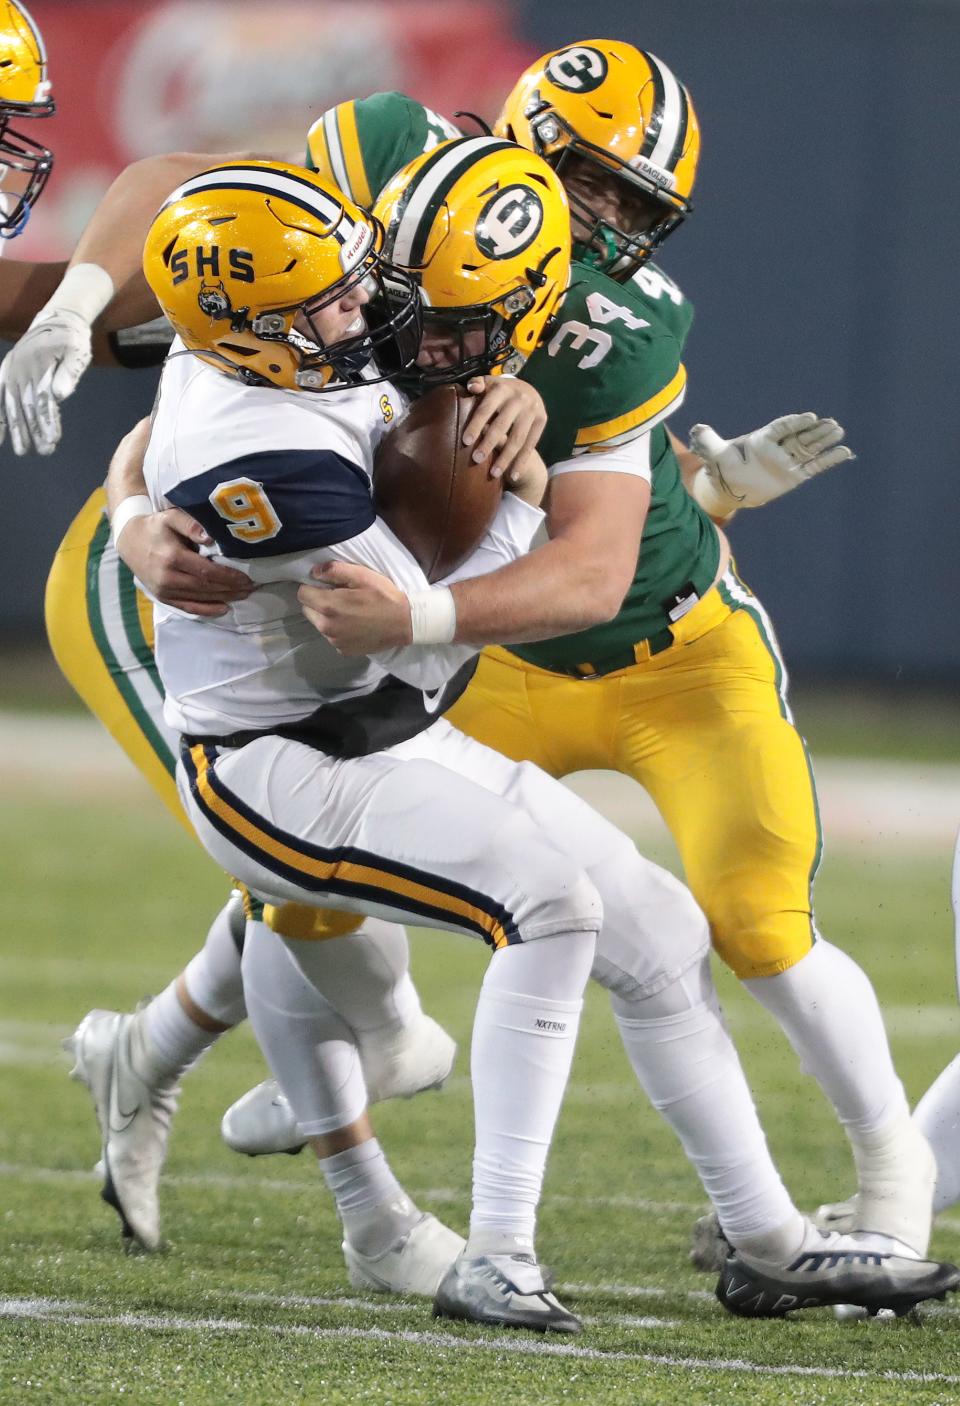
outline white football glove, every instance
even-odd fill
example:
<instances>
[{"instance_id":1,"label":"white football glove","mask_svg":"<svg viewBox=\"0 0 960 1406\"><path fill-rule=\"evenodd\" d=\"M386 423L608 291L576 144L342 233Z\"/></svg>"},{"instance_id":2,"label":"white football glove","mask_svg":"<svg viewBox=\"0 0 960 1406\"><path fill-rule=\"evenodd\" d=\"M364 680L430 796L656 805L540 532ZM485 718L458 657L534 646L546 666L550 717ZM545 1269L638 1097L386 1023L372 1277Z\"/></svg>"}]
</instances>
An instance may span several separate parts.
<instances>
[{"instance_id":1,"label":"white football glove","mask_svg":"<svg viewBox=\"0 0 960 1406\"><path fill-rule=\"evenodd\" d=\"M92 358L92 323L113 296L113 284L108 274L97 265L85 264L70 269L58 289L0 365L0 444L8 428L14 453L24 455L33 448L42 455L53 453L61 437L60 403L72 394Z\"/></svg>"},{"instance_id":2,"label":"white football glove","mask_svg":"<svg viewBox=\"0 0 960 1406\"><path fill-rule=\"evenodd\" d=\"M758 507L780 497L820 473L854 457L850 449L841 443L845 432L834 419L817 417L812 411L784 416L761 428L727 441L708 425L697 424L691 428L690 449L705 462L693 478L693 496L709 515L724 518L740 508Z\"/></svg>"}]
</instances>

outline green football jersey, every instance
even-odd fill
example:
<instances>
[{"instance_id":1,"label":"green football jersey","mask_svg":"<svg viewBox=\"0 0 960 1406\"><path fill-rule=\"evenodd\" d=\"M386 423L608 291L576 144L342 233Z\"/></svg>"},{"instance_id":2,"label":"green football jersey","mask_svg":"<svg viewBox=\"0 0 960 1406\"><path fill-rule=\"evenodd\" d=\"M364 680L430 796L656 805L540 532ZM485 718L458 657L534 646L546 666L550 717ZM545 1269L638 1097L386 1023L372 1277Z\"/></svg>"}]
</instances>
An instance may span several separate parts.
<instances>
[{"instance_id":1,"label":"green football jersey","mask_svg":"<svg viewBox=\"0 0 960 1406\"><path fill-rule=\"evenodd\" d=\"M649 432L652 497L635 576L620 612L614 620L578 634L511 648L517 655L547 669L566 670L585 664L600 665L645 638L662 640L670 620L678 618L712 584L719 560L719 541L712 523L685 491L664 422L683 400L686 378L680 355L693 317L692 307L672 280L654 265L644 266L623 286L584 264L573 263L569 288L546 342L532 355L520 376L540 390L549 420L538 448L549 466L579 455L592 456ZM369 209L399 168L443 141L461 135L452 123L400 93L381 93L330 108L309 130L308 165L334 181L360 205Z\"/></svg>"},{"instance_id":2,"label":"green football jersey","mask_svg":"<svg viewBox=\"0 0 960 1406\"><path fill-rule=\"evenodd\" d=\"M664 640L664 630L710 588L719 563L719 539L711 521L684 489L664 422L683 400L686 378L680 355L692 314L687 303L677 304L661 290L668 281L656 270L646 281L651 293L635 282L621 286L590 267L573 263L570 288L559 309L552 333L530 358L520 376L538 388L547 409L548 424L538 448L549 466L582 454L586 471L592 456L649 432L652 493L635 576L617 618L573 635L510 648L519 656L546 669L569 670L585 664L600 667L644 639Z\"/></svg>"}]
</instances>

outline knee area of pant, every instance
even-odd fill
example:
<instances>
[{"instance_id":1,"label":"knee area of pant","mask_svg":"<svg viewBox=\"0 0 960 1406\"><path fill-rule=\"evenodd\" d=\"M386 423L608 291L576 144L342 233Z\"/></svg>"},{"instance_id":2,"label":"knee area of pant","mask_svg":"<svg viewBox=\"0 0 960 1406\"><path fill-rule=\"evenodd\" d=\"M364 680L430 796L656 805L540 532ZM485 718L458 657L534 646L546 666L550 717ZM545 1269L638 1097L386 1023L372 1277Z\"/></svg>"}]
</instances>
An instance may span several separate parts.
<instances>
[{"instance_id":1,"label":"knee area of pant","mask_svg":"<svg viewBox=\"0 0 960 1406\"><path fill-rule=\"evenodd\" d=\"M719 1016L719 1001L711 972L709 954L707 954L650 995L622 984L609 987L611 1009L618 1020L649 1022L668 1020L688 1015L692 1011L702 1011Z\"/></svg>"},{"instance_id":2,"label":"knee area of pant","mask_svg":"<svg viewBox=\"0 0 960 1406\"><path fill-rule=\"evenodd\" d=\"M603 904L598 890L586 873L564 874L562 886L554 885L545 886L543 893L531 893L529 907L522 925L523 929L532 929L531 937L564 934L580 934L592 952L595 946L595 938L603 923Z\"/></svg>"},{"instance_id":3,"label":"knee area of pant","mask_svg":"<svg viewBox=\"0 0 960 1406\"><path fill-rule=\"evenodd\" d=\"M741 980L777 975L791 968L809 954L813 946L812 919L810 913L783 913L770 916L769 920L728 928L712 921L711 931L714 950L727 967Z\"/></svg>"}]
</instances>

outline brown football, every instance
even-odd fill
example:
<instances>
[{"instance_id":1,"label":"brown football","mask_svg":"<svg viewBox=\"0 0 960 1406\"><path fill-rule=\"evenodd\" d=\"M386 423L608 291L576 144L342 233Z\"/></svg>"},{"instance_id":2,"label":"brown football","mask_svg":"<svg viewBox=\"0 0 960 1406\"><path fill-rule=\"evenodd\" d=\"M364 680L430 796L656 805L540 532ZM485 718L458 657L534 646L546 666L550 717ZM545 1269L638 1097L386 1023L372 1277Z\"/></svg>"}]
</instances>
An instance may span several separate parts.
<instances>
[{"instance_id":1,"label":"brown football","mask_svg":"<svg viewBox=\"0 0 960 1406\"><path fill-rule=\"evenodd\" d=\"M466 560L480 543L494 518L502 495L502 481L488 477L490 462L472 463L473 448L462 445L461 438L470 405L476 398L450 384L433 388L413 404L404 419L383 437L375 456L373 486L376 511L416 559L430 582L441 580Z\"/></svg>"}]
</instances>

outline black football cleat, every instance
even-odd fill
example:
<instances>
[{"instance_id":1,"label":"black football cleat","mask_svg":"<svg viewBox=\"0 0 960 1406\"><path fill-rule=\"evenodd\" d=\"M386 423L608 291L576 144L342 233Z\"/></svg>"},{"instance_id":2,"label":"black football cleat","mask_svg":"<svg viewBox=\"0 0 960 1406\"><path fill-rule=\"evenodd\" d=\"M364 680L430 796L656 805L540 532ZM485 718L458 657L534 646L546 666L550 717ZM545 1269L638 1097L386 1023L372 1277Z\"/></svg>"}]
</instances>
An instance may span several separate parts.
<instances>
[{"instance_id":1,"label":"black football cleat","mask_svg":"<svg viewBox=\"0 0 960 1406\"><path fill-rule=\"evenodd\" d=\"M739 1316L765 1318L783 1317L790 1311L843 1304L860 1306L871 1316L884 1308L902 1316L927 1299L943 1299L947 1293L960 1287L960 1271L954 1265L883 1253L846 1250L803 1252L786 1267L759 1261L748 1261L736 1251L725 1261L715 1293L727 1311Z\"/></svg>"}]
</instances>

